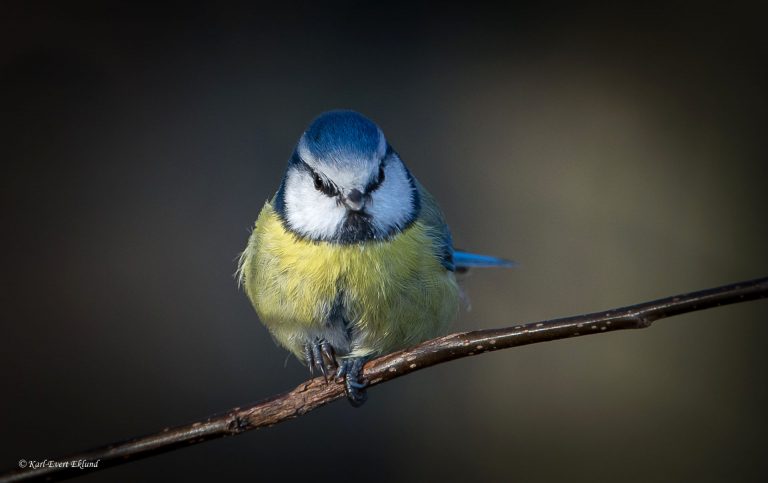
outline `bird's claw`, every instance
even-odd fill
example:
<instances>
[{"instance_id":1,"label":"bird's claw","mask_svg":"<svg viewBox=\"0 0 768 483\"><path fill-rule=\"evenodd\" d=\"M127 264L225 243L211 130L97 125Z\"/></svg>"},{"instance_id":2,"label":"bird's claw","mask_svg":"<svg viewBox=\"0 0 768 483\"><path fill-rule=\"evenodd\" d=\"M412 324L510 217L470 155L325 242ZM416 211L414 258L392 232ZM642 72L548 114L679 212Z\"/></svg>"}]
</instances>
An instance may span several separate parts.
<instances>
[{"instance_id":1,"label":"bird's claw","mask_svg":"<svg viewBox=\"0 0 768 483\"><path fill-rule=\"evenodd\" d=\"M317 338L312 342L306 344L304 348L304 355L311 374L317 369L328 382L330 370L336 369L334 380L339 383L344 383L347 397L352 407L360 407L367 399L367 394L365 390L367 383L362 377L362 368L369 357L356 357L337 359L333 347L324 339Z\"/></svg>"},{"instance_id":2,"label":"bird's claw","mask_svg":"<svg viewBox=\"0 0 768 483\"><path fill-rule=\"evenodd\" d=\"M365 389L368 383L362 377L362 368L369 357L354 357L342 359L338 367L335 377L338 382L344 381L345 385L345 389L348 400L353 407L360 407L367 399L367 393Z\"/></svg>"},{"instance_id":3,"label":"bird's claw","mask_svg":"<svg viewBox=\"0 0 768 483\"><path fill-rule=\"evenodd\" d=\"M304 355L311 374L314 374L314 370L318 369L327 382L329 370L333 370L338 365L336 360L335 353L331 345L324 339L318 339L313 342L307 343L304 348Z\"/></svg>"}]
</instances>

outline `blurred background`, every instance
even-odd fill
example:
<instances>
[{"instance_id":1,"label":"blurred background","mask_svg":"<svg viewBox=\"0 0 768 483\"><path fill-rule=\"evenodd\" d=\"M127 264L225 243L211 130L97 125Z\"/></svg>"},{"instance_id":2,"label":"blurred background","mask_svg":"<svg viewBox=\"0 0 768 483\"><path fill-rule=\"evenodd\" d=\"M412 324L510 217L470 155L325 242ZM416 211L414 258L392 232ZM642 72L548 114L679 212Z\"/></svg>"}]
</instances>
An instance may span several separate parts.
<instances>
[{"instance_id":1,"label":"blurred background","mask_svg":"<svg viewBox=\"0 0 768 483\"><path fill-rule=\"evenodd\" d=\"M459 247L516 259L521 267L511 271L477 271L464 282L473 306L453 325L455 330L496 327L584 313L767 275L766 13L751 3L672 3L617 6L577 2L458 6L384 2L196 4L140 7L130 2L3 2L0 18L0 156L3 162L2 298L0 468L14 468L18 459L41 460L183 424L291 389L307 377L306 369L274 345L234 280L235 261L264 202L273 195L295 142L312 118L328 108L352 108L376 120L417 177L441 201ZM764 481L768 473L766 354L768 302L759 301L671 318L649 329L533 345L445 364L372 389L362 410L339 402L282 425L196 446L85 476L82 481L250 480L319 482L351 476L370 481Z\"/></svg>"}]
</instances>

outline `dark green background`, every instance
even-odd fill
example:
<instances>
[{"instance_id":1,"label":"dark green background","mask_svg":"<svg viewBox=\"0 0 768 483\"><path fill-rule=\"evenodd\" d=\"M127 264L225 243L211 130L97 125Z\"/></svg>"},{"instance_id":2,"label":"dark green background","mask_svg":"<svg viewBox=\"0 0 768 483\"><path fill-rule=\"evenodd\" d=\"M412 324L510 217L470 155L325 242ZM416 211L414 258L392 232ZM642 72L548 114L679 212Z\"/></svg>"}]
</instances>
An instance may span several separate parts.
<instances>
[{"instance_id":1,"label":"dark green background","mask_svg":"<svg viewBox=\"0 0 768 483\"><path fill-rule=\"evenodd\" d=\"M192 421L287 390L305 378L306 370L273 344L231 275L260 207L274 192L295 142L311 118L330 108L355 108L378 122L411 169L441 202L458 246L519 260L517 270L476 272L465 283L473 307L453 325L457 329L496 327L599 310L768 274L765 11L750 3L583 4L552 3L458 6L374 2L151 6L143 10L132 3L2 3L0 18L0 65L2 188L2 336L0 340L0 468L14 468L18 459L40 460ZM283 425L174 452L89 476L82 481L246 480L315 482L353 477L373 481L764 481L768 473L766 358L768 303L754 302L670 319L642 332L616 333L525 347L438 366L371 390L369 403L358 411L340 402Z\"/></svg>"}]
</instances>

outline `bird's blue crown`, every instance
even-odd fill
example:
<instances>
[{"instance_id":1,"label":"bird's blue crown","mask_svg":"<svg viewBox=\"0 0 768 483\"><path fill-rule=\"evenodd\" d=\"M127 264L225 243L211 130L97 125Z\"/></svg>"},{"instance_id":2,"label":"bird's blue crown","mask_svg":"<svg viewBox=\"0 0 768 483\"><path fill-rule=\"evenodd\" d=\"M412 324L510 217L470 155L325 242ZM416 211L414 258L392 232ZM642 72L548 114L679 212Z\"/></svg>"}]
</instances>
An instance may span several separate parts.
<instances>
[{"instance_id":1,"label":"bird's blue crown","mask_svg":"<svg viewBox=\"0 0 768 483\"><path fill-rule=\"evenodd\" d=\"M381 148L382 136L381 131L375 123L357 112L346 110L337 110L324 113L314 120L304 134L304 140L305 146L316 159L339 162L346 159L372 159Z\"/></svg>"}]
</instances>

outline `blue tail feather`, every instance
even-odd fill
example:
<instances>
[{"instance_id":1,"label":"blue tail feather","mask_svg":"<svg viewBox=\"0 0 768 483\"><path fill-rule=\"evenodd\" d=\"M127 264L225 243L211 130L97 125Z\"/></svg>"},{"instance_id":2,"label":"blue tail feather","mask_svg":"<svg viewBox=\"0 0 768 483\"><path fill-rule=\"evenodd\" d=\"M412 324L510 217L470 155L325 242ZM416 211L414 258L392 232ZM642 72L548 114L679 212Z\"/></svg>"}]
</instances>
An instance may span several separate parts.
<instances>
[{"instance_id":1,"label":"blue tail feather","mask_svg":"<svg viewBox=\"0 0 768 483\"><path fill-rule=\"evenodd\" d=\"M453 251L453 262L457 269L464 269L472 267L499 267L510 268L516 266L516 262L486 255L477 254L456 250Z\"/></svg>"}]
</instances>

